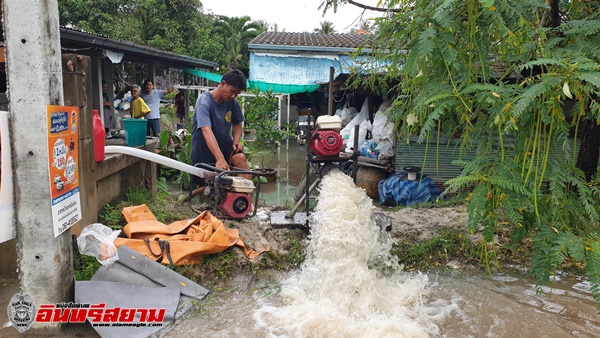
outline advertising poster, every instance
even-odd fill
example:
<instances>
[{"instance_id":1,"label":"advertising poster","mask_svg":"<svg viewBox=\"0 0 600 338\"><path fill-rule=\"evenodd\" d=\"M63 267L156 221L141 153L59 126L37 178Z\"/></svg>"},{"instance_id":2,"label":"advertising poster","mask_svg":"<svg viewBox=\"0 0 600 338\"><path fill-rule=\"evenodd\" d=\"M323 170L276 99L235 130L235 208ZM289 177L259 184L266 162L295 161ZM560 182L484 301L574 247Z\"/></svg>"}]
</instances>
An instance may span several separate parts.
<instances>
[{"instance_id":1,"label":"advertising poster","mask_svg":"<svg viewBox=\"0 0 600 338\"><path fill-rule=\"evenodd\" d=\"M56 237L82 219L78 171L78 122L79 114L78 107L58 106L47 106L49 166L51 198L54 233Z\"/></svg>"}]
</instances>

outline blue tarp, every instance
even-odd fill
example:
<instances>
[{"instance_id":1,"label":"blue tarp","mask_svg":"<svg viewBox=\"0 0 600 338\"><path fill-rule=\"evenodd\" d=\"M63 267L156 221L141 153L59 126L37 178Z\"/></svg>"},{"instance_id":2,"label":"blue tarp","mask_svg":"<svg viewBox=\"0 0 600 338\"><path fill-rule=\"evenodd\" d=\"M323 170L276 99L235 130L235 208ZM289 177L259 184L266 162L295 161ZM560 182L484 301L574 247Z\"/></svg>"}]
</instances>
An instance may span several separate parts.
<instances>
[{"instance_id":1,"label":"blue tarp","mask_svg":"<svg viewBox=\"0 0 600 338\"><path fill-rule=\"evenodd\" d=\"M272 83L260 81L247 81L247 89L257 89L261 92L271 91L277 94L292 94L306 92L311 92L316 90L321 86L318 84L307 84L303 85L297 84L288 84ZM183 70L189 73L209 80L217 83L221 82L222 75L214 73L192 69L186 69Z\"/></svg>"},{"instance_id":2,"label":"blue tarp","mask_svg":"<svg viewBox=\"0 0 600 338\"><path fill-rule=\"evenodd\" d=\"M408 180L405 172L400 172L380 181L378 185L379 200L381 205L393 206L402 205L409 206L425 202L434 202L441 193L431 178L423 175L420 180Z\"/></svg>"}]
</instances>

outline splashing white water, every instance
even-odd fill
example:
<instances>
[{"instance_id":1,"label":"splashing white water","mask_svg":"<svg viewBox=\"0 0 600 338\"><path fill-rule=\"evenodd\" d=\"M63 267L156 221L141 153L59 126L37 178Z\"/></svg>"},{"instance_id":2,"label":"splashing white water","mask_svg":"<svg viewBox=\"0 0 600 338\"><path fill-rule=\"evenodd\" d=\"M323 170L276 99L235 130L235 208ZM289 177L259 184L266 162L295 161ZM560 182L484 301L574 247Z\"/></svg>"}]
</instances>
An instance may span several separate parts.
<instances>
[{"instance_id":1,"label":"splashing white water","mask_svg":"<svg viewBox=\"0 0 600 338\"><path fill-rule=\"evenodd\" d=\"M390 247L389 235L382 234L372 217L372 202L363 190L355 186L349 177L339 172L331 172L322 181L317 207L311 219L311 237L306 260L301 270L284 281L277 299L258 300L261 306L254 315L258 328L269 336L300 337L425 337L439 334L439 329L431 319L445 317L447 311L453 311L445 304L428 304L427 297L431 284L425 275L396 272L398 265L389 253Z\"/></svg>"}]
</instances>

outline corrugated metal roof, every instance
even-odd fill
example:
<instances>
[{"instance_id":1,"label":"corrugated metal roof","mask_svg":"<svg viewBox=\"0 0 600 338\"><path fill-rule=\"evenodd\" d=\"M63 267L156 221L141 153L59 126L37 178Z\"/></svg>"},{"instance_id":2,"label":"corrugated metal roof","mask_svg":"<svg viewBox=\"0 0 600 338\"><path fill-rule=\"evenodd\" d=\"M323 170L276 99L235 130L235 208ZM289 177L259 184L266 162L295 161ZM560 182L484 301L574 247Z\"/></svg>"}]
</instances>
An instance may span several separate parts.
<instances>
[{"instance_id":1,"label":"corrugated metal roof","mask_svg":"<svg viewBox=\"0 0 600 338\"><path fill-rule=\"evenodd\" d=\"M357 48L369 42L371 38L371 35L361 34L332 34L310 33L298 33L276 32L264 32L249 42L249 50L260 45L277 46L290 46L313 47L348 48Z\"/></svg>"},{"instance_id":2,"label":"corrugated metal roof","mask_svg":"<svg viewBox=\"0 0 600 338\"><path fill-rule=\"evenodd\" d=\"M60 27L61 43L61 47L74 48L88 47L102 49L108 49L117 52L121 52L130 57L143 58L172 63L181 66L191 68L204 68L213 69L219 66L217 63L191 57L136 44L126 41L114 39L97 34L64 27Z\"/></svg>"}]
</instances>

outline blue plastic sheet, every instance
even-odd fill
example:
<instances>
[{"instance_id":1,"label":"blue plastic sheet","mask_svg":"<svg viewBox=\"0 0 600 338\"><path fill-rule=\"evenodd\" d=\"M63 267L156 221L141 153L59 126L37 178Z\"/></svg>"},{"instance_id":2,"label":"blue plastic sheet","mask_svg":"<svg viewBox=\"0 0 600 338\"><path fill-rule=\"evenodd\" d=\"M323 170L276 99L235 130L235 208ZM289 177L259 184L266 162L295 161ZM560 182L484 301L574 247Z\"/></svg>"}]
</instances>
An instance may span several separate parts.
<instances>
[{"instance_id":1,"label":"blue plastic sheet","mask_svg":"<svg viewBox=\"0 0 600 338\"><path fill-rule=\"evenodd\" d=\"M320 84L290 84L272 83L260 81L253 81L247 80L247 88L252 89L257 88L261 92L271 91L277 94L291 94L315 91L320 88ZM221 83L222 75L214 73L192 69L184 68L184 71L189 73L209 80L214 82Z\"/></svg>"},{"instance_id":2,"label":"blue plastic sheet","mask_svg":"<svg viewBox=\"0 0 600 338\"><path fill-rule=\"evenodd\" d=\"M428 202L434 202L441 193L431 178L424 176L419 179L413 181L407 179L406 173L402 172L390 176L378 182L378 186L379 200L381 205L392 206L402 205L411 206L419 203Z\"/></svg>"}]
</instances>

